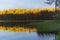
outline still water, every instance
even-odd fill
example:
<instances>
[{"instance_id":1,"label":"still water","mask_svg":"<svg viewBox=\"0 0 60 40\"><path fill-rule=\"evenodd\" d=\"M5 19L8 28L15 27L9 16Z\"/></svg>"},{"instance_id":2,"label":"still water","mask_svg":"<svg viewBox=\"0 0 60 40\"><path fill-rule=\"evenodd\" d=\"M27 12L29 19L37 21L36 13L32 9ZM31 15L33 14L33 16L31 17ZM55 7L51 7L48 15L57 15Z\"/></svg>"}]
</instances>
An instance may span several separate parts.
<instances>
[{"instance_id":1,"label":"still water","mask_svg":"<svg viewBox=\"0 0 60 40\"><path fill-rule=\"evenodd\" d=\"M48 35L44 34L44 36L40 35L40 36L35 32L5 32L2 30L0 30L0 40L55 40L55 35L54 34L50 34Z\"/></svg>"}]
</instances>

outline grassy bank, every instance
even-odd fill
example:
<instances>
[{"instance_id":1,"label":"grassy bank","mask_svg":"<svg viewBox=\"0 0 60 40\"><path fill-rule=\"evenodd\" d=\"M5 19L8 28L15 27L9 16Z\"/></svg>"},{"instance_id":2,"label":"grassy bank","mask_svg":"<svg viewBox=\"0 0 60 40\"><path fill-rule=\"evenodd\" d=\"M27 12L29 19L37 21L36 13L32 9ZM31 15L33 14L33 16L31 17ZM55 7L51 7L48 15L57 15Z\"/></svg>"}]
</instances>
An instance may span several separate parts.
<instances>
[{"instance_id":1,"label":"grassy bank","mask_svg":"<svg viewBox=\"0 0 60 40\"><path fill-rule=\"evenodd\" d=\"M37 28L40 32L51 31L59 31L60 29L60 21L58 20L43 20L43 22L37 22L28 24L28 26L32 26Z\"/></svg>"},{"instance_id":2,"label":"grassy bank","mask_svg":"<svg viewBox=\"0 0 60 40\"><path fill-rule=\"evenodd\" d=\"M52 32L58 33L57 40L60 40L60 21L58 20L43 20L43 22L39 22L33 23L28 24L27 26L31 26L37 28L38 31L36 32L45 33L51 33L49 32L54 33Z\"/></svg>"}]
</instances>

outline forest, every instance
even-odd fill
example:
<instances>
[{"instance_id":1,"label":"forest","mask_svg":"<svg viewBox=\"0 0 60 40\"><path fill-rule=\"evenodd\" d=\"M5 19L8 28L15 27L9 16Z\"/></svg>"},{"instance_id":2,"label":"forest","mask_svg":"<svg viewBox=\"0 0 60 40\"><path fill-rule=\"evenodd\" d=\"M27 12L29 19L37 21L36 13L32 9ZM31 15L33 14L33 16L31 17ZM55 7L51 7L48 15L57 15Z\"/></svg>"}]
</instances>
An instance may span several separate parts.
<instances>
[{"instance_id":1,"label":"forest","mask_svg":"<svg viewBox=\"0 0 60 40\"><path fill-rule=\"evenodd\" d=\"M53 20L54 19L54 15L57 14L53 11L44 10L39 12L38 12L34 14L35 13L30 12L22 14L23 13L19 14L12 14L14 13L10 14L11 13L0 14L0 20Z\"/></svg>"},{"instance_id":2,"label":"forest","mask_svg":"<svg viewBox=\"0 0 60 40\"><path fill-rule=\"evenodd\" d=\"M12 13L11 14L7 12L5 12L5 14L0 14L0 21L3 20L4 22L0 22L0 25L3 26L4 25L4 26L15 26L16 25L16 26L23 26L30 23L34 23L34 22L31 22L32 20L37 20L38 21L39 20L39 22L41 22L40 20L56 20L59 19L58 13L59 14L60 10L58 10L55 12L55 11L42 10L43 11L37 12L35 14L33 12L27 12L27 13L24 13L25 14L21 13L21 14L19 14L17 13L17 14L14 14ZM7 20L7 22L5 22ZM25 20L27 20L26 22ZM18 21L17 23L16 21ZM22 22L23 19L23 22ZM31 20L31 21L28 20ZM56 12L58 12L56 13ZM10 22L9 21L10 21ZM13 22L14 21L14 22Z\"/></svg>"}]
</instances>

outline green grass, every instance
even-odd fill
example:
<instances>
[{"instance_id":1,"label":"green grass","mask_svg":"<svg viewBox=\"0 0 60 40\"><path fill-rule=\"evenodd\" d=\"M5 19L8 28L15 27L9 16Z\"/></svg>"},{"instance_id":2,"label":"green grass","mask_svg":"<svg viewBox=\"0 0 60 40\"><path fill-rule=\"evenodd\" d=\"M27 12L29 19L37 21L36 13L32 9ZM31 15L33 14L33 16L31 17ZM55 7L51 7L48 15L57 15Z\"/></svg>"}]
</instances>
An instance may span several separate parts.
<instances>
[{"instance_id":1,"label":"green grass","mask_svg":"<svg viewBox=\"0 0 60 40\"><path fill-rule=\"evenodd\" d=\"M60 21L58 20L45 20L42 22L37 22L28 24L28 26L32 26L36 27L38 31L43 31L41 32L50 31L59 31L60 29Z\"/></svg>"},{"instance_id":2,"label":"green grass","mask_svg":"<svg viewBox=\"0 0 60 40\"><path fill-rule=\"evenodd\" d=\"M60 21L58 20L45 20L42 22L37 22L28 24L27 26L31 26L36 27L38 31L43 32L56 31L58 31L58 36L56 40L60 40L60 31L59 33L60 29Z\"/></svg>"}]
</instances>

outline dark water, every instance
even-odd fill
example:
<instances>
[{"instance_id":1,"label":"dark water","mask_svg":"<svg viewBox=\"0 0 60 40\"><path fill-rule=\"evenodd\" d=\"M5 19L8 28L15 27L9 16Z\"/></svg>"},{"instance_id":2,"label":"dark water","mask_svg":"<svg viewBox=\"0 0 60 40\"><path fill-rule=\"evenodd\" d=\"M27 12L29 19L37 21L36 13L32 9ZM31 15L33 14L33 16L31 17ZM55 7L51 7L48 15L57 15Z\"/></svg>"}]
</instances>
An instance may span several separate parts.
<instances>
[{"instance_id":1,"label":"dark water","mask_svg":"<svg viewBox=\"0 0 60 40\"><path fill-rule=\"evenodd\" d=\"M0 30L0 40L55 40L55 34L50 34L48 35L44 34L44 36L40 35L40 36L35 32L5 32Z\"/></svg>"}]
</instances>

